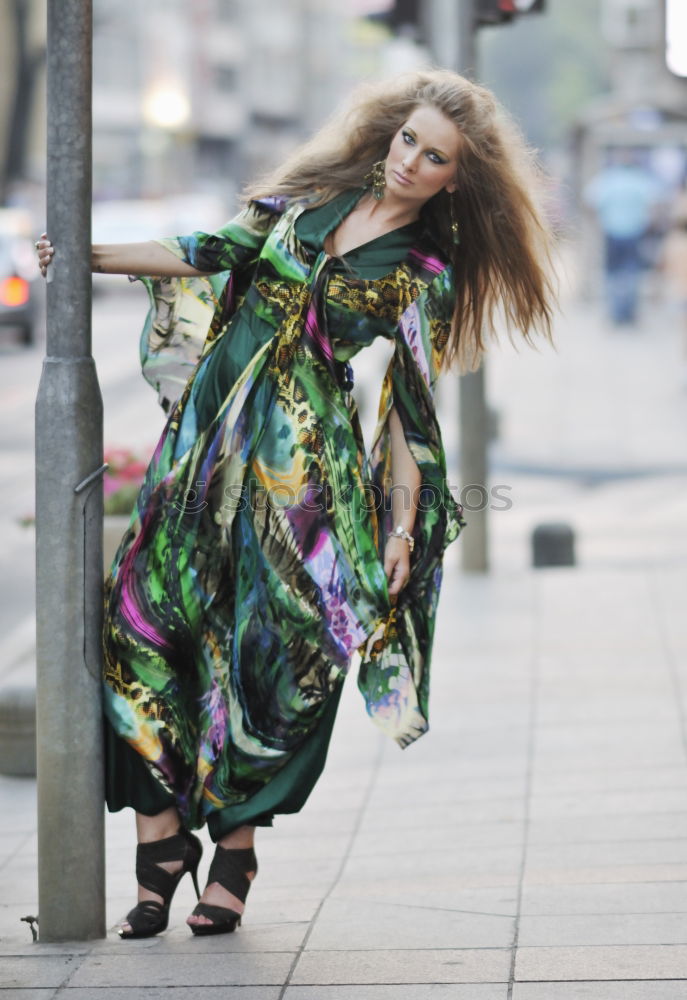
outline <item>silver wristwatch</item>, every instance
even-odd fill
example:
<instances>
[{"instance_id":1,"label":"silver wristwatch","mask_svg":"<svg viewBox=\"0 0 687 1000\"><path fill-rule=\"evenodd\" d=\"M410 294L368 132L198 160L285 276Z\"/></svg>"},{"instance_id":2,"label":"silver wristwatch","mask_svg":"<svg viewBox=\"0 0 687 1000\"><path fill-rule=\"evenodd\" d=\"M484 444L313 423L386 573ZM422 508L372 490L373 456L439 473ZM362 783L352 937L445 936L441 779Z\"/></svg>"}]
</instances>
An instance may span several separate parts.
<instances>
[{"instance_id":1,"label":"silver wristwatch","mask_svg":"<svg viewBox=\"0 0 687 1000\"><path fill-rule=\"evenodd\" d=\"M415 542L413 536L399 524L390 532L389 537L396 537L401 538L408 542L410 552L412 552L414 547Z\"/></svg>"}]
</instances>

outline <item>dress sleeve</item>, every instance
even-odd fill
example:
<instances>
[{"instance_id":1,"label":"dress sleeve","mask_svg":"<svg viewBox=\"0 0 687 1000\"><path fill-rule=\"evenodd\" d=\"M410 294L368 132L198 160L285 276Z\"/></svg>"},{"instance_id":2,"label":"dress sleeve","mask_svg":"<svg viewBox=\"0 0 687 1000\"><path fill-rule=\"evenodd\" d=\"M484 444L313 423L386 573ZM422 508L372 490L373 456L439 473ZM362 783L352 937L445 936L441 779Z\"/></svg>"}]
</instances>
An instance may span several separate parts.
<instances>
[{"instance_id":1,"label":"dress sleeve","mask_svg":"<svg viewBox=\"0 0 687 1000\"><path fill-rule=\"evenodd\" d=\"M433 399L436 383L443 366L444 352L450 336L455 300L453 269L447 266L428 287L425 293L408 306L401 316L398 327L399 340L409 351L426 387Z\"/></svg>"},{"instance_id":2,"label":"dress sleeve","mask_svg":"<svg viewBox=\"0 0 687 1000\"><path fill-rule=\"evenodd\" d=\"M252 201L235 217L214 233L196 231L189 235L160 239L156 241L188 264L208 274L223 272L256 259L284 206L284 200L273 198Z\"/></svg>"},{"instance_id":3,"label":"dress sleeve","mask_svg":"<svg viewBox=\"0 0 687 1000\"><path fill-rule=\"evenodd\" d=\"M217 339L233 310L234 272L252 268L284 207L284 200L273 198L253 202L213 235L198 231L190 235L161 239L156 241L190 265L206 272L206 276L141 278L148 292L150 305L140 339L140 360L144 378L156 389L161 406L167 413L181 395L188 380L208 345Z\"/></svg>"},{"instance_id":4,"label":"dress sleeve","mask_svg":"<svg viewBox=\"0 0 687 1000\"><path fill-rule=\"evenodd\" d=\"M443 551L465 526L462 506L455 501L447 481L446 460L432 397L449 335L453 306L452 277L447 267L403 313L397 329L394 352L383 383L377 428L370 458L371 483L378 511L379 552L383 552L391 524L392 505L391 446L388 419L392 406L399 415L407 443L422 476L414 529L415 546L411 558L410 576L387 620L379 623L376 631L360 650L362 661L357 680L369 713L402 747L407 745L428 729L429 677L436 613L442 577Z\"/></svg>"}]
</instances>

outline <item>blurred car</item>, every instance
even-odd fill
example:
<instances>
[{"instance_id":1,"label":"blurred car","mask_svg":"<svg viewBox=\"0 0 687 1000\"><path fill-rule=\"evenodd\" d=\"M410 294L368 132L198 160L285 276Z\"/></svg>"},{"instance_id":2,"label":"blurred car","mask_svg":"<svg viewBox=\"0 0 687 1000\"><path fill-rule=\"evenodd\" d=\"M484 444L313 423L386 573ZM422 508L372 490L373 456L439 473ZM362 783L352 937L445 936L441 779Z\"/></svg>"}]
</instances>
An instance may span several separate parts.
<instances>
[{"instance_id":1,"label":"blurred car","mask_svg":"<svg viewBox=\"0 0 687 1000\"><path fill-rule=\"evenodd\" d=\"M36 292L36 282L39 272L35 250L31 237L31 224L29 215L22 210L2 209L0 213L0 327L17 329L22 343L29 345L34 342L38 320L38 308Z\"/></svg>"}]
</instances>

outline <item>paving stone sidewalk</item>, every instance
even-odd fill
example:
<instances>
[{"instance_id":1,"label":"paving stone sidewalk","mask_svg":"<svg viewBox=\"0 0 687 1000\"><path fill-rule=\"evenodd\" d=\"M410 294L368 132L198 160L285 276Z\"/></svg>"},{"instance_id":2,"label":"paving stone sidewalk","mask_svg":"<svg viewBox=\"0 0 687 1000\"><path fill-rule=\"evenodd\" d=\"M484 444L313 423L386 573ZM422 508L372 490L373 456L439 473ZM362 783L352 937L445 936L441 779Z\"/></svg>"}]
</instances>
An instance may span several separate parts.
<instances>
[{"instance_id":1,"label":"paving stone sidewalk","mask_svg":"<svg viewBox=\"0 0 687 1000\"><path fill-rule=\"evenodd\" d=\"M185 881L173 903L171 928L164 936L140 942L121 942L111 930L107 940L84 945L35 945L20 917L37 910L34 782L7 778L0 780L0 840L3 892L0 910L0 982L4 997L172 998L239 997L243 1000L508 1000L678 1000L687 990L687 787L686 744L687 630L682 612L687 572L681 565L640 570L560 568L478 578L448 570L437 645L431 733L402 752L369 723L354 683L348 684L327 770L304 812L259 835L260 873L250 896L245 923L233 936L195 940L183 924L193 896ZM108 818L108 924L111 928L129 907L135 892L131 819L121 814Z\"/></svg>"}]
</instances>

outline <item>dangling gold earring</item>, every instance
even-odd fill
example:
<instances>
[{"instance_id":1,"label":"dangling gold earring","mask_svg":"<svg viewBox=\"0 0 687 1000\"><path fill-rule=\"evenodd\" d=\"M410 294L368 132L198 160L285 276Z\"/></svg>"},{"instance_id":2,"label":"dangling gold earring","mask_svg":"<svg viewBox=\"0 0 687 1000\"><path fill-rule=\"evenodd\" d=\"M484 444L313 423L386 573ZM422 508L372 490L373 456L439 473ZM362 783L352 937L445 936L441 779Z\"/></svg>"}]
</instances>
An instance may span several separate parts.
<instances>
[{"instance_id":1,"label":"dangling gold earring","mask_svg":"<svg viewBox=\"0 0 687 1000\"><path fill-rule=\"evenodd\" d=\"M371 170L364 178L365 184L372 187L372 196L378 201L384 197L385 187L385 161L381 160L374 163Z\"/></svg>"},{"instance_id":2,"label":"dangling gold earring","mask_svg":"<svg viewBox=\"0 0 687 1000\"><path fill-rule=\"evenodd\" d=\"M460 235L459 224L455 212L454 201L450 192L449 193L449 201L450 223L451 232L454 245L460 245Z\"/></svg>"}]
</instances>

